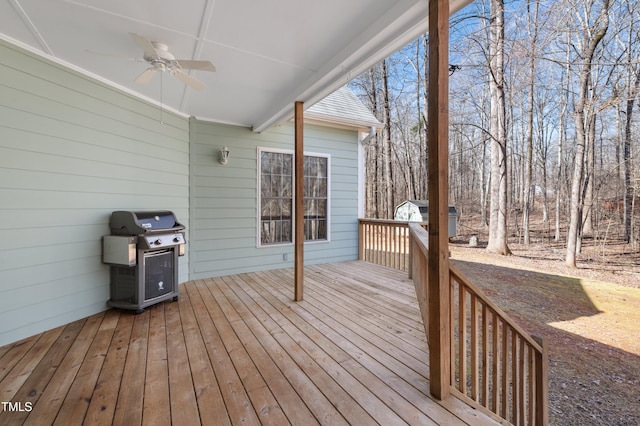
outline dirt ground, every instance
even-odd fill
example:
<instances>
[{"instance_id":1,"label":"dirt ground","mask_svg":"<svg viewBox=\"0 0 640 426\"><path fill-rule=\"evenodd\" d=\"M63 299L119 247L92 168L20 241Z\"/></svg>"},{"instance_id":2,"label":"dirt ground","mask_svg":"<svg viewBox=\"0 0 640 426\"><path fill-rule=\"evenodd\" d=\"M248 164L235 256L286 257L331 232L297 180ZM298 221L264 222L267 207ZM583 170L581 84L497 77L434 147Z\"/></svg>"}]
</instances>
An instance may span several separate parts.
<instances>
[{"instance_id":1,"label":"dirt ground","mask_svg":"<svg viewBox=\"0 0 640 426\"><path fill-rule=\"evenodd\" d=\"M502 256L486 252L486 235L481 231L467 227L472 232L464 232L450 243L451 260L527 331L548 338L550 349L550 425L640 425L640 249L610 238L607 245L594 239L586 239L576 269L564 265L564 243L554 243L547 232L541 231L534 233L533 243L526 247L515 234L510 237L509 246L514 255ZM478 247L469 247L470 235L477 235L480 243Z\"/></svg>"}]
</instances>

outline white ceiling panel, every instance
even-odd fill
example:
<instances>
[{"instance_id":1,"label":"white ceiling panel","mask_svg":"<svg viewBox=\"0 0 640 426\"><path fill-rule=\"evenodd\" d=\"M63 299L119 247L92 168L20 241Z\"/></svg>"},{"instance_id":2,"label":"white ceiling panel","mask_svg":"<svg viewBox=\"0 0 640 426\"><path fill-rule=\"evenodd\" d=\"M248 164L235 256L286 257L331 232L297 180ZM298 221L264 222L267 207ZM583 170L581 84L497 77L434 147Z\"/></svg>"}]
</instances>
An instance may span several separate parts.
<instances>
[{"instance_id":1,"label":"white ceiling panel","mask_svg":"<svg viewBox=\"0 0 640 426\"><path fill-rule=\"evenodd\" d=\"M185 114L207 120L250 126L259 131L291 117L294 100L304 101L309 106L339 87L365 69L427 30L427 0L270 0L109 0L0 0L0 37L18 43L59 62L65 63ZM131 32L166 45L177 59L211 61L217 67L217 72L189 71L190 75L208 86L202 91L195 90L165 72L158 72L149 83L139 84L133 81L151 65L141 60L144 50L129 36ZM451 0L452 12L462 7L469 0Z\"/></svg>"}]
</instances>

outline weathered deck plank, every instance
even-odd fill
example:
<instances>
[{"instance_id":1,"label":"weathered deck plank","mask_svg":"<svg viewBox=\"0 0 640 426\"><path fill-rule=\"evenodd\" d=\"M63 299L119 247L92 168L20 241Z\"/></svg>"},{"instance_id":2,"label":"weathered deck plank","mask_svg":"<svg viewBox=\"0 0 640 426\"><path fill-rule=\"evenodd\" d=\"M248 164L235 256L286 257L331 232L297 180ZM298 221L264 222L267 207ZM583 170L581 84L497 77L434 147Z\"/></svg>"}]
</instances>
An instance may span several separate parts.
<instances>
[{"instance_id":1,"label":"weathered deck plank","mask_svg":"<svg viewBox=\"0 0 640 426\"><path fill-rule=\"evenodd\" d=\"M421 424L496 424L491 420L454 398L444 402L435 401L428 395L428 350L413 287L404 273L362 261L306 267L305 301L293 303L293 272L291 268L192 281L183 285L180 301L157 304L140 315L114 309L0 349L0 395L6 402L32 404L32 410L0 411L0 424L94 424L218 424L306 424Z\"/></svg>"}]
</instances>

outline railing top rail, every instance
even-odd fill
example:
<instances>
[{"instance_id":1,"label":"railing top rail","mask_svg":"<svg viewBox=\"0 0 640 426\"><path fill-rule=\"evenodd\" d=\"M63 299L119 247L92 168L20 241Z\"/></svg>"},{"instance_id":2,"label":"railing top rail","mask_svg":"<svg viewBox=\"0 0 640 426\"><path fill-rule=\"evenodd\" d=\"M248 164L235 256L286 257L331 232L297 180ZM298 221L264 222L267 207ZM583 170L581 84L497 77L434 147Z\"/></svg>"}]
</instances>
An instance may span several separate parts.
<instances>
[{"instance_id":1,"label":"railing top rail","mask_svg":"<svg viewBox=\"0 0 640 426\"><path fill-rule=\"evenodd\" d=\"M427 222L404 221L389 219L385 219L365 218L360 218L357 220L361 223L375 223L397 225L407 225L413 223L417 224L421 226L425 226L429 223Z\"/></svg>"},{"instance_id":2,"label":"railing top rail","mask_svg":"<svg viewBox=\"0 0 640 426\"><path fill-rule=\"evenodd\" d=\"M469 291L473 293L486 305L500 317L512 328L519 334L538 352L542 352L542 346L532 338L530 334L525 331L519 326L499 307L487 297L484 294L481 289L474 284L463 275L457 267L450 263L449 266L450 272L458 282L464 285ZM422 228L418 223L412 222L416 225L409 224L410 234L418 243L418 246L425 256L427 256L428 244L428 236L427 231Z\"/></svg>"},{"instance_id":3,"label":"railing top rail","mask_svg":"<svg viewBox=\"0 0 640 426\"><path fill-rule=\"evenodd\" d=\"M410 222L408 226L409 226L410 236L417 242L420 249L425 257L429 256L428 255L428 234L427 230L423 227L421 222Z\"/></svg>"},{"instance_id":4,"label":"railing top rail","mask_svg":"<svg viewBox=\"0 0 640 426\"><path fill-rule=\"evenodd\" d=\"M512 328L526 340L537 352L542 352L542 347L539 343L535 341L529 333L525 331L517 324L498 306L483 294L482 290L465 277L457 267L451 264L450 265L450 272L458 282L462 284L477 297L500 317Z\"/></svg>"}]
</instances>

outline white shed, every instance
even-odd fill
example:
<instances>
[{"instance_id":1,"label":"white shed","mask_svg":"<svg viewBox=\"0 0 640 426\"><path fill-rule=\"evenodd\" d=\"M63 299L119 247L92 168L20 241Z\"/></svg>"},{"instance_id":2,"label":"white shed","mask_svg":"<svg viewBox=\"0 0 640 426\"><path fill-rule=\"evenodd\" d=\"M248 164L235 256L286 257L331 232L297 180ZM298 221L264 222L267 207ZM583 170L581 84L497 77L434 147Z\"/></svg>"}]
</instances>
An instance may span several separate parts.
<instances>
[{"instance_id":1,"label":"white shed","mask_svg":"<svg viewBox=\"0 0 640 426\"><path fill-rule=\"evenodd\" d=\"M396 206L394 213L394 220L405 221L424 222L428 222L428 201L424 200L408 200ZM449 214L448 229L449 237L453 237L457 236L457 210L455 206L449 205Z\"/></svg>"}]
</instances>

